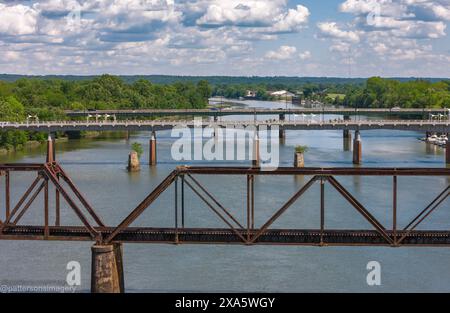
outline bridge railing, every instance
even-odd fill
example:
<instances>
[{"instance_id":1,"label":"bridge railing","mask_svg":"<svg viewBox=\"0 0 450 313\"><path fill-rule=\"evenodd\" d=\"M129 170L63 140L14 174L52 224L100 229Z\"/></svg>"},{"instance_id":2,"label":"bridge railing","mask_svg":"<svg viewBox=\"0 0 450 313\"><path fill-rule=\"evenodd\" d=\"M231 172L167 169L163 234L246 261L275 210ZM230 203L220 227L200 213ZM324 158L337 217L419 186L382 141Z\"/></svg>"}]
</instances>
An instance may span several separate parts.
<instances>
[{"instance_id":1,"label":"bridge railing","mask_svg":"<svg viewBox=\"0 0 450 313\"><path fill-rule=\"evenodd\" d=\"M412 124L435 125L450 125L450 120L433 121L427 120L395 120L391 119L377 120L339 120L333 119L321 120L319 116L315 119L307 118L303 119L279 120L239 120L209 121L203 121L202 125L215 124L275 124L279 125L302 124L324 124L355 125L378 124L382 123L387 124ZM26 123L26 122L19 123L15 122L0 122L0 127L42 127L55 126L86 125L125 125L130 124L155 125L166 124L170 125L179 124L192 124L197 121L191 120L134 120L100 121L65 121L43 121Z\"/></svg>"}]
</instances>

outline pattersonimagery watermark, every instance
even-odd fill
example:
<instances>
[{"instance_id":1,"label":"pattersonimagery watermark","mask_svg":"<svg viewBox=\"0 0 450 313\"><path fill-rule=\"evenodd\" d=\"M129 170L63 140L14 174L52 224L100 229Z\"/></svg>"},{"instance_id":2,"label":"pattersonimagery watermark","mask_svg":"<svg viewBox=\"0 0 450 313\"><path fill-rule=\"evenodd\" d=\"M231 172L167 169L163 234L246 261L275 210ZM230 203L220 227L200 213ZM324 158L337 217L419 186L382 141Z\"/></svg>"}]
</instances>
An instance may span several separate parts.
<instances>
[{"instance_id":1,"label":"pattersonimagery watermark","mask_svg":"<svg viewBox=\"0 0 450 313\"><path fill-rule=\"evenodd\" d=\"M81 266L79 262L75 261L69 261L66 266L67 274L65 280L66 284L61 284L57 282L34 283L30 282L0 282L0 293L75 293L81 285Z\"/></svg>"},{"instance_id":2,"label":"pattersonimagery watermark","mask_svg":"<svg viewBox=\"0 0 450 313\"><path fill-rule=\"evenodd\" d=\"M0 284L0 293L75 293L77 288L72 286L45 285L35 285L13 284Z\"/></svg>"},{"instance_id":3,"label":"pattersonimagery watermark","mask_svg":"<svg viewBox=\"0 0 450 313\"><path fill-rule=\"evenodd\" d=\"M367 264L366 268L369 272L366 277L366 281L369 286L380 286L381 284L381 266L379 262L377 261L371 261Z\"/></svg>"},{"instance_id":4,"label":"pattersonimagery watermark","mask_svg":"<svg viewBox=\"0 0 450 313\"><path fill-rule=\"evenodd\" d=\"M210 127L208 123L203 123L202 118L195 118L193 128L187 128L186 125L179 125L173 128L171 134L172 138L178 138L173 144L171 148L171 155L173 160L181 162L184 161L251 161L258 160L261 168L268 171L277 169L279 166L279 126L268 127L264 125L257 127L253 125L241 126L228 125L224 128L218 127ZM207 139L206 143L203 139Z\"/></svg>"}]
</instances>

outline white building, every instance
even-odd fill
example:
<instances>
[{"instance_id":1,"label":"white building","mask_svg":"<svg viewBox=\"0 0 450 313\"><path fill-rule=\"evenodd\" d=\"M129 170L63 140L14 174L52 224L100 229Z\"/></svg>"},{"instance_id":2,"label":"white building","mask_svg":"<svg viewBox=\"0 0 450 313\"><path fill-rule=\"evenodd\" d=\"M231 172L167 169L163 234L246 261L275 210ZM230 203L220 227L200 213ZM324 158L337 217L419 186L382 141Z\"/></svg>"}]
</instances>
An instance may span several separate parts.
<instances>
[{"instance_id":1,"label":"white building","mask_svg":"<svg viewBox=\"0 0 450 313\"><path fill-rule=\"evenodd\" d=\"M290 91L282 90L280 91L276 91L271 93L270 95L274 97L291 97L295 96L294 94L289 92Z\"/></svg>"}]
</instances>

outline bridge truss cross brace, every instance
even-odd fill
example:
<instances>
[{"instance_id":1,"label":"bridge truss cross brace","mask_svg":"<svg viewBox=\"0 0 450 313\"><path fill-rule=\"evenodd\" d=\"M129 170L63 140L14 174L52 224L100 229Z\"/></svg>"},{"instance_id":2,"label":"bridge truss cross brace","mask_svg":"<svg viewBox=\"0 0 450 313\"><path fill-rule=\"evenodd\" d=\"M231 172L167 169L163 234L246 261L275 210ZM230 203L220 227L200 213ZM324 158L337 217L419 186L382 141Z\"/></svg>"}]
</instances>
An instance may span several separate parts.
<instances>
[{"instance_id":1,"label":"bridge truss cross brace","mask_svg":"<svg viewBox=\"0 0 450 313\"><path fill-rule=\"evenodd\" d=\"M174 228L152 229L153 234L143 235L135 241L145 242L152 241L158 242L187 243L219 243L252 245L257 244L331 245L385 245L389 246L412 245L443 245L450 246L450 231L416 231L417 227L448 198L450 185L446 187L424 210L403 229L397 229L397 194L398 176L450 176L450 169L357 169L353 168L327 169L316 169L306 168L302 169L284 168L271 172L264 172L257 168L207 168L179 167L174 171L134 210L115 228L108 235L103 242L108 243L133 241L133 228L129 226L164 192L175 183ZM392 227L386 227L337 180L336 176L355 176L391 176L393 188L392 195ZM255 223L255 178L261 175L294 175L311 176L310 180L291 197L265 223L258 227ZM243 175L247 176L246 223L242 222L205 187L196 176L206 175ZM270 228L283 214L313 186L316 182L320 182L320 228L304 230L282 229L274 229ZM325 228L325 189L326 183L340 194L373 228L368 230L334 230ZM225 228L194 229L185 227L185 187L205 204L223 224ZM179 192L178 183L181 179L181 214L182 226L179 225ZM144 231L144 228L138 228L137 230Z\"/></svg>"},{"instance_id":2,"label":"bridge truss cross brace","mask_svg":"<svg viewBox=\"0 0 450 313\"><path fill-rule=\"evenodd\" d=\"M332 245L403 246L427 246L446 247L450 246L450 230L417 230L418 226L422 223L447 200L450 193L449 184L413 219L403 229L397 226L397 197L398 177L425 176L450 177L450 169L431 168L427 169L349 168L281 168L270 172L255 168L179 167L171 173L116 227L106 226L58 163L52 162L43 164L0 164L0 172L5 178L5 220L0 219L0 240L72 240L95 241L92 252L91 292L124 292L124 284L122 249L122 244L126 242L192 244L288 245L306 245L323 246ZM392 227L386 227L336 179L342 176L383 176L392 178ZM309 181L292 195L270 218L261 225L256 224L255 185L258 176L299 176L310 177ZM317 182L320 182L320 219L318 228L308 229L272 229L272 225ZM246 195L246 206L242 212L246 222L240 221L232 210L221 203L205 186L198 177L207 175L245 176L247 182ZM373 228L364 230L335 230L326 228L325 201L325 192L328 185L338 192ZM174 226L170 228L136 227L129 226L165 192L174 184ZM186 189L205 203L225 226L221 228L186 228L185 207ZM60 226L60 220L51 226L49 220L49 188L53 185L81 221L83 226ZM10 184L12 172L35 172L37 176L23 195L11 210ZM43 191L44 203L43 217L37 225L19 225L20 220ZM181 226L179 222L180 212L181 208Z\"/></svg>"},{"instance_id":3,"label":"bridge truss cross brace","mask_svg":"<svg viewBox=\"0 0 450 313\"><path fill-rule=\"evenodd\" d=\"M89 235L92 240L101 241L101 234L96 228L105 226L92 207L58 163L53 162L42 164L0 164L0 172L4 174L5 178L5 211L4 220L0 218L0 239L14 240L16 239L21 240L23 237L20 232L16 232L17 228L25 229L31 226L20 226L19 223L23 217L33 205L40 194L44 193L43 207L43 218L44 222L41 227L43 232L30 235L30 239L40 240L53 239L58 239L65 240L65 235L58 236L58 232L57 228L61 227L60 208L60 196L64 199L68 205L74 212L83 225L83 227ZM31 184L20 198L11 210L11 172L34 172L37 174ZM55 219L54 226L50 225L49 216L50 203L49 192L49 188L52 184L55 190L54 206L55 210ZM81 203L81 208L77 202Z\"/></svg>"}]
</instances>

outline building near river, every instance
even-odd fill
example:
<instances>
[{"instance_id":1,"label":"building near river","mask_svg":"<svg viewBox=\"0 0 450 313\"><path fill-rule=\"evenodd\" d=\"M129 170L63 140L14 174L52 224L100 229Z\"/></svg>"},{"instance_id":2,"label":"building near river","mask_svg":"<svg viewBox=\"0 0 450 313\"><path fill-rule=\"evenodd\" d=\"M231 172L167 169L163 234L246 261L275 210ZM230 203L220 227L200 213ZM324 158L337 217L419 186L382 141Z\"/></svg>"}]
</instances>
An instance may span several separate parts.
<instances>
[{"instance_id":1,"label":"building near river","mask_svg":"<svg viewBox=\"0 0 450 313\"><path fill-rule=\"evenodd\" d=\"M281 91L277 91L270 93L270 96L277 98L283 99L290 98L294 97L295 95L292 93L288 91L284 90L279 90Z\"/></svg>"}]
</instances>

